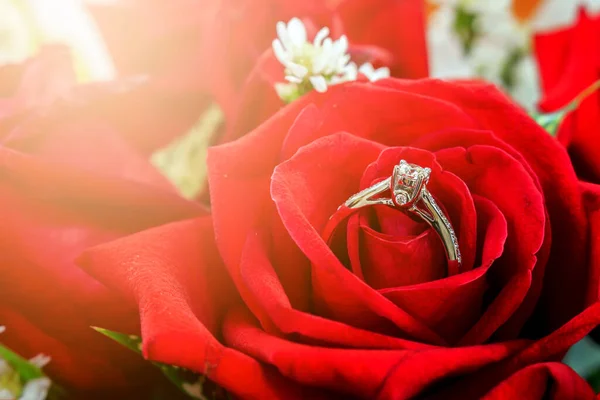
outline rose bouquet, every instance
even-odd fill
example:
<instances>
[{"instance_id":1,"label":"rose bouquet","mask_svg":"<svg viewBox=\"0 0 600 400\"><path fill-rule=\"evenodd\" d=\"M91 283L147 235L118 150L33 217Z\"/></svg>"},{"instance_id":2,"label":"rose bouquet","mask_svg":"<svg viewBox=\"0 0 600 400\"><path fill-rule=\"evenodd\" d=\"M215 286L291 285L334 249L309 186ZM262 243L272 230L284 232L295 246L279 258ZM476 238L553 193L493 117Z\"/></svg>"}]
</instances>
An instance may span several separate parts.
<instances>
[{"instance_id":1,"label":"rose bouquet","mask_svg":"<svg viewBox=\"0 0 600 400\"><path fill-rule=\"evenodd\" d=\"M562 360L568 350L600 324L600 193L593 141L596 72L587 34L593 31L594 17L582 12L578 26L540 34L518 50L539 64L543 96L537 113L530 113L509 96L516 88L482 73L487 80L429 78L426 30L450 6L456 18L474 17L469 29L490 26L489 12L467 2L436 2L432 11L420 0L238 1L128 1L89 5L118 73L111 81L81 83L75 76L68 50L60 46L43 47L33 58L0 68L0 198L4 211L0 233L0 399L225 399L412 399L595 399L594 387ZM487 30L471 44L484 47L495 32ZM501 43L503 63L516 48Z\"/></svg>"}]
</instances>

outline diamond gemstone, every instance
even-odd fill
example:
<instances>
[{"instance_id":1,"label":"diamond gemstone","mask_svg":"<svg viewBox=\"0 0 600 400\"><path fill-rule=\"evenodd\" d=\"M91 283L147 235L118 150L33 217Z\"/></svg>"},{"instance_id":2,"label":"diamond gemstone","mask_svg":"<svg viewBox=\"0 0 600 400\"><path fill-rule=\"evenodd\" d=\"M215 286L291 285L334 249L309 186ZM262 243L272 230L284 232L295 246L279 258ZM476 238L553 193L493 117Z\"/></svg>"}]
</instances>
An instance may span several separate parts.
<instances>
[{"instance_id":1,"label":"diamond gemstone","mask_svg":"<svg viewBox=\"0 0 600 400\"><path fill-rule=\"evenodd\" d=\"M407 202L408 204L408 197L406 194L402 193L398 193L395 197L396 203L400 205L405 205Z\"/></svg>"},{"instance_id":2,"label":"diamond gemstone","mask_svg":"<svg viewBox=\"0 0 600 400\"><path fill-rule=\"evenodd\" d=\"M424 169L414 164L409 164L403 160L399 165L398 183L404 186L410 187L414 186L417 182L419 178L419 173Z\"/></svg>"},{"instance_id":3,"label":"diamond gemstone","mask_svg":"<svg viewBox=\"0 0 600 400\"><path fill-rule=\"evenodd\" d=\"M401 160L399 164L395 166L393 176L393 184L392 189L394 197L394 204L401 206L406 206L417 200L420 193L426 183L428 182L431 171L429 168L424 168L417 165L408 163L406 160Z\"/></svg>"}]
</instances>

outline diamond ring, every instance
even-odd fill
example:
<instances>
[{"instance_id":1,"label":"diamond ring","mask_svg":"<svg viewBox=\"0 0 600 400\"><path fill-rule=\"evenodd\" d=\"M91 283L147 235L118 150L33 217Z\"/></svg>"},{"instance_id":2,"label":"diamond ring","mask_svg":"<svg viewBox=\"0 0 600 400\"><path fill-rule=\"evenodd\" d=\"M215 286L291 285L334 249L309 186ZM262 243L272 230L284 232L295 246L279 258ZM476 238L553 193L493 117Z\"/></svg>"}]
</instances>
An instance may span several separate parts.
<instances>
[{"instance_id":1,"label":"diamond ring","mask_svg":"<svg viewBox=\"0 0 600 400\"><path fill-rule=\"evenodd\" d=\"M337 226L345 219L358 210L364 207L376 205L384 205L398 209L411 216L419 218L428 223L438 234L445 248L448 263L460 270L462 260L456 235L451 223L426 187L432 170L402 160L394 168L392 176L350 197L330 218L324 230L323 235L324 240L329 243ZM381 197L387 192L391 193L391 197Z\"/></svg>"}]
</instances>

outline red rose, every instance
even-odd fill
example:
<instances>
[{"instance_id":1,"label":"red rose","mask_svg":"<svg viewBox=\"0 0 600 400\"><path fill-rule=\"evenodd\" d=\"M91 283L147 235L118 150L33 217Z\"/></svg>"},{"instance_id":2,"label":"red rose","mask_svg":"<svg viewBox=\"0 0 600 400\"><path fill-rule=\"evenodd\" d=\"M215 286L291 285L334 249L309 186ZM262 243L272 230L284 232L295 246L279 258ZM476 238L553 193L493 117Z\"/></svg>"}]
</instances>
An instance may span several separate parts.
<instances>
[{"instance_id":1,"label":"red rose","mask_svg":"<svg viewBox=\"0 0 600 400\"><path fill-rule=\"evenodd\" d=\"M539 105L540 109L545 112L556 111L567 106L577 95L600 78L600 17L591 17L582 8L575 26L535 36L535 51L542 81L543 97ZM578 175L587 180L600 182L600 139L598 127L600 123L600 94L596 92L583 101L563 122L558 133L558 140L567 147Z\"/></svg>"},{"instance_id":2,"label":"red rose","mask_svg":"<svg viewBox=\"0 0 600 400\"><path fill-rule=\"evenodd\" d=\"M118 118L109 119L109 108L100 106L113 90L102 95L100 86L73 88L64 53L49 51L21 66L8 66L0 69L0 90L3 96L0 106L0 202L3 212L0 236L0 323L7 328L0 341L28 358L42 352L52 358L46 369L52 379L71 388L76 398L90 398L90 393L77 395L88 390L104 399L101 389L112 388L110 393L119 393L120 388L132 388L144 392L137 386L153 377L138 357L92 330L91 325L134 332L138 325L136 308L123 303L123 299L77 267L73 259L88 247L164 223L204 214L200 207L179 197L173 188L125 138ZM86 108L84 93L87 89L95 93Z\"/></svg>"},{"instance_id":3,"label":"red rose","mask_svg":"<svg viewBox=\"0 0 600 400\"><path fill-rule=\"evenodd\" d=\"M283 0L235 0L199 2L187 0L167 1L133 1L108 5L94 5L91 9L108 44L109 49L122 74L146 73L153 79L168 82L189 92L209 93L225 111L227 117L233 121L240 106L240 91L246 92L257 62L276 36L275 26L278 21L289 21L293 16L310 21L316 29L328 25L336 37L346 34L354 46L353 55L359 62L371 59L385 60L395 77L420 78L428 75L427 57L424 30L424 4L422 0L345 0L329 2L318 0L291 1ZM275 95L274 87L270 87L270 95ZM190 102L182 97L179 104ZM277 99L276 107L282 103Z\"/></svg>"},{"instance_id":4,"label":"red rose","mask_svg":"<svg viewBox=\"0 0 600 400\"><path fill-rule=\"evenodd\" d=\"M599 189L589 185L583 198L566 152L520 109L489 84L390 80L373 83L352 83L332 87L326 94L311 93L286 107L242 139L211 149L208 159L213 221L193 220L163 226L88 250L79 261L85 270L139 305L144 355L152 360L179 365L205 374L241 398L328 398L351 395L360 398L401 399L419 395L428 398L505 398L516 391L520 398L593 398L593 391L565 365L556 364L566 350L599 322L597 254ZM448 271L440 241L433 230L392 208L374 207L357 213L344 224L331 249L320 236L329 218L349 196L388 175L401 158L433 169L429 187L448 214L456 230L463 258L462 270ZM231 275L233 286L222 279L223 268Z\"/></svg>"},{"instance_id":5,"label":"red rose","mask_svg":"<svg viewBox=\"0 0 600 400\"><path fill-rule=\"evenodd\" d=\"M145 154L162 147L174 138L179 136L194 124L198 116L198 104L191 102L182 102L181 93L188 93L167 81L149 80L141 76L128 77L107 82L99 82L84 84L77 83L69 50L62 46L48 46L41 49L38 55L20 64L0 66L0 137L6 135L20 123L37 114L50 114L68 121L83 118L93 118L100 119L114 125L128 142ZM187 99L194 98L199 100L199 94L192 90Z\"/></svg>"}]
</instances>

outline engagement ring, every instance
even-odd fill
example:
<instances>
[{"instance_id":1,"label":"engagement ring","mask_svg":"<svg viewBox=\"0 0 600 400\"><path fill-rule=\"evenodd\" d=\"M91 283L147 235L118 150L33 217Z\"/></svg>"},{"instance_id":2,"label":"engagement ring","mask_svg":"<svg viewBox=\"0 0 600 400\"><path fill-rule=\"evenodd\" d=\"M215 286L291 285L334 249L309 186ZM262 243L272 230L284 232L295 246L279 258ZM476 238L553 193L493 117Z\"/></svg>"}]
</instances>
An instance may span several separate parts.
<instances>
[{"instance_id":1,"label":"engagement ring","mask_svg":"<svg viewBox=\"0 0 600 400\"><path fill-rule=\"evenodd\" d=\"M417 217L428 223L438 234L445 248L448 263L456 263L456 270L460 270L461 262L461 257L456 234L449 220L426 187L432 170L402 160L394 168L392 176L350 197L330 218L324 230L323 237L325 241L329 243L337 226L353 213L364 207L376 205L383 205L395 208L413 217ZM386 192L390 192L390 197L382 197Z\"/></svg>"}]
</instances>

